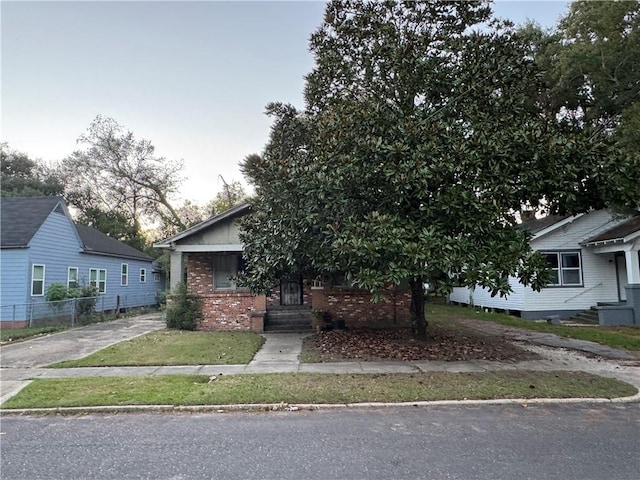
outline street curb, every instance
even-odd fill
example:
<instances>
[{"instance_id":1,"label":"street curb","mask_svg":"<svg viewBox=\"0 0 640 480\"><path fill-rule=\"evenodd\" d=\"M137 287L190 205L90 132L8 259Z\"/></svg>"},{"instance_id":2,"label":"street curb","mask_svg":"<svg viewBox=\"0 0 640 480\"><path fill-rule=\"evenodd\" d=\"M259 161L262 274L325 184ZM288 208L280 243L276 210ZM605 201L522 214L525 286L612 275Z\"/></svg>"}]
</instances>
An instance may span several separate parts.
<instances>
[{"instance_id":1,"label":"street curb","mask_svg":"<svg viewBox=\"0 0 640 480\"><path fill-rule=\"evenodd\" d=\"M303 411L334 410L343 408L352 409L367 409L450 406L518 405L524 408L535 405L580 404L588 405L609 404L623 404L640 403L640 391L632 396L612 398L542 398L518 399L464 400L447 400L404 402L373 402L334 404L299 404L277 403L255 404L201 405L178 406L174 405L138 405L116 406L70 407L35 408L31 409L0 409L0 416L51 415L77 415L100 414L141 413L207 413L246 412Z\"/></svg>"}]
</instances>

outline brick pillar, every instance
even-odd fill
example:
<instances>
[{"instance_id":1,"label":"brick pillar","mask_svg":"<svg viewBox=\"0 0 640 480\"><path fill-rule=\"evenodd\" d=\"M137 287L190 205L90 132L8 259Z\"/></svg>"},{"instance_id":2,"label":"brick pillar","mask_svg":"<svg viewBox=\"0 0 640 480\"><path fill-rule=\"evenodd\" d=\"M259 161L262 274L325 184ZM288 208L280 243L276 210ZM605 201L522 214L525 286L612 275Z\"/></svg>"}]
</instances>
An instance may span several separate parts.
<instances>
[{"instance_id":1,"label":"brick pillar","mask_svg":"<svg viewBox=\"0 0 640 480\"><path fill-rule=\"evenodd\" d=\"M252 332L258 333L262 333L264 330L264 319L266 312L266 295L263 294L254 296L254 307L251 313L250 324L250 328Z\"/></svg>"}]
</instances>

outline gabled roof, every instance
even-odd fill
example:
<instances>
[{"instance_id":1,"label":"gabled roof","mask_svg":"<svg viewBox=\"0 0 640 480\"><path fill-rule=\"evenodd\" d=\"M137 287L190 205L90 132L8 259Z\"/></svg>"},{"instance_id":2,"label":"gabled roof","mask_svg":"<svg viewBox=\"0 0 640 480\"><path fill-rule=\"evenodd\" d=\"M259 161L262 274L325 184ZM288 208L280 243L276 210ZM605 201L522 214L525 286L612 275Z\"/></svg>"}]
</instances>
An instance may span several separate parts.
<instances>
[{"instance_id":1,"label":"gabled roof","mask_svg":"<svg viewBox=\"0 0 640 480\"><path fill-rule=\"evenodd\" d=\"M522 222L518 227L529 232L534 235L542 231L567 218L569 216L550 215L545 217L533 219Z\"/></svg>"},{"instance_id":2,"label":"gabled roof","mask_svg":"<svg viewBox=\"0 0 640 480\"><path fill-rule=\"evenodd\" d=\"M71 220L64 201L63 197L3 197L0 201L1 216L0 220L1 240L0 247L5 248L27 248L31 240L51 213L55 211L69 218L70 224L74 226L85 253L112 256L150 261L151 257L136 249L104 234L91 227L75 224Z\"/></svg>"},{"instance_id":3,"label":"gabled roof","mask_svg":"<svg viewBox=\"0 0 640 480\"><path fill-rule=\"evenodd\" d=\"M3 197L0 201L1 218L0 219L1 236L0 245L3 248L26 248L32 238L49 215L58 208L60 208L60 213L66 214L63 197L32 197L28 198L18 197Z\"/></svg>"},{"instance_id":4,"label":"gabled roof","mask_svg":"<svg viewBox=\"0 0 640 480\"><path fill-rule=\"evenodd\" d=\"M154 244L154 247L159 248L170 248L174 242L181 240L206 229L224 220L241 216L249 212L250 208L251 208L249 204L245 203L227 210L187 229L174 236L168 238Z\"/></svg>"},{"instance_id":5,"label":"gabled roof","mask_svg":"<svg viewBox=\"0 0 640 480\"><path fill-rule=\"evenodd\" d=\"M624 222L608 230L586 240L581 244L586 245L592 245L608 243L625 242L637 236L640 236L640 213L639 213Z\"/></svg>"},{"instance_id":6,"label":"gabled roof","mask_svg":"<svg viewBox=\"0 0 640 480\"><path fill-rule=\"evenodd\" d=\"M91 227L79 224L75 224L78 233L84 245L84 252L86 253L120 257L148 261L152 261L151 257L142 252L107 235Z\"/></svg>"}]
</instances>

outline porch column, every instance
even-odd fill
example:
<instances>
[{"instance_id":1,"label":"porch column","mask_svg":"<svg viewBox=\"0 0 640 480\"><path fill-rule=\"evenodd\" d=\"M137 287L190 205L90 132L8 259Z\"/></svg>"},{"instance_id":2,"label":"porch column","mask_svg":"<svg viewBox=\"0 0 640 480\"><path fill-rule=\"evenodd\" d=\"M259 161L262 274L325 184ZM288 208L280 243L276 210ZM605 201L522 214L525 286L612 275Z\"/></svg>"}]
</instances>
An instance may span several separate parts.
<instances>
[{"instance_id":1,"label":"porch column","mask_svg":"<svg viewBox=\"0 0 640 480\"><path fill-rule=\"evenodd\" d=\"M628 284L625 288L626 291L627 305L633 308L634 312L634 320L636 325L640 325L640 255L638 250L629 250L625 252L625 256L628 280Z\"/></svg>"},{"instance_id":2,"label":"porch column","mask_svg":"<svg viewBox=\"0 0 640 480\"><path fill-rule=\"evenodd\" d=\"M626 250L625 253L625 259L628 281L629 284L640 284L640 259L638 250Z\"/></svg>"},{"instance_id":3,"label":"porch column","mask_svg":"<svg viewBox=\"0 0 640 480\"><path fill-rule=\"evenodd\" d=\"M175 287L182 281L183 277L184 266L183 253L178 251L172 251L170 255L170 291L175 293Z\"/></svg>"}]
</instances>

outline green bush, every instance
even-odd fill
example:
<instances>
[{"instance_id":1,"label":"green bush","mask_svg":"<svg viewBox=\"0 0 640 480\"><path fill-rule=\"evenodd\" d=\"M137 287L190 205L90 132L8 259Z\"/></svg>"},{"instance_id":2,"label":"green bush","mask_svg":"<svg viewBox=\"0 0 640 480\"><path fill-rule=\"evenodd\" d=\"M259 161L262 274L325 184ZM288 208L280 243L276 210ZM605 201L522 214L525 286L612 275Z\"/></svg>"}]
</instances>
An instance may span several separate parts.
<instances>
[{"instance_id":1,"label":"green bush","mask_svg":"<svg viewBox=\"0 0 640 480\"><path fill-rule=\"evenodd\" d=\"M61 301L69 298L69 291L66 285L59 283L53 283L46 287L45 297L48 302L52 302Z\"/></svg>"},{"instance_id":2,"label":"green bush","mask_svg":"<svg viewBox=\"0 0 640 480\"><path fill-rule=\"evenodd\" d=\"M201 302L199 297L189 293L187 287L184 283L180 283L175 294L171 296L166 312L166 324L168 329L191 330L195 330L198 318L201 317Z\"/></svg>"}]
</instances>

